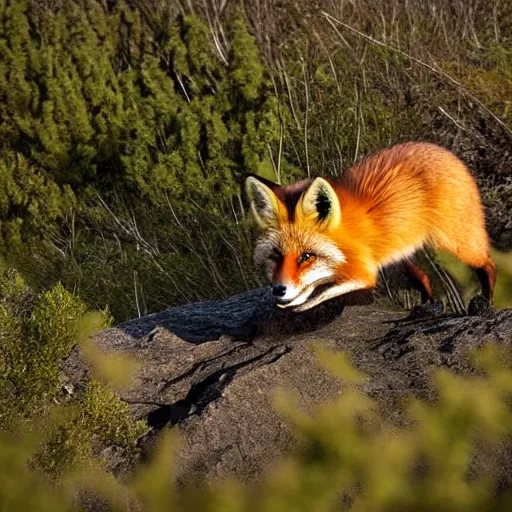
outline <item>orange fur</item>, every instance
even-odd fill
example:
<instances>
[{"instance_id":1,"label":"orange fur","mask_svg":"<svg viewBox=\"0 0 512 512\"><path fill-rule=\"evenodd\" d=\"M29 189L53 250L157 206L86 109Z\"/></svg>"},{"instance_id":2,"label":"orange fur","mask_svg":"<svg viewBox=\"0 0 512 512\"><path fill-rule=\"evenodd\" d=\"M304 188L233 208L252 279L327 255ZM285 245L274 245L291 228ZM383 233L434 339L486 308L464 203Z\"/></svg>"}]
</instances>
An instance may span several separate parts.
<instances>
[{"instance_id":1,"label":"orange fur","mask_svg":"<svg viewBox=\"0 0 512 512\"><path fill-rule=\"evenodd\" d=\"M417 248L427 243L452 253L472 267L483 267L489 256L489 244L483 210L477 185L466 167L453 153L432 144L422 143L407 143L384 150L352 168L334 187L339 196L344 220L330 236L342 246L346 246L364 258L364 253L369 252L367 263L380 265L394 260L396 256L412 247Z\"/></svg>"},{"instance_id":2,"label":"orange fur","mask_svg":"<svg viewBox=\"0 0 512 512\"><path fill-rule=\"evenodd\" d=\"M293 247L294 259L308 243L308 233L320 235L333 242L345 257L345 261L337 264L334 272L336 284L355 281L365 283L360 288L370 288L376 286L378 269L391 263L406 260L418 249L426 245L452 253L479 273L484 294L491 300L495 278L495 267L489 255L489 242L479 190L474 179L464 164L450 151L429 143L406 143L391 147L365 159L350 169L337 181L327 180L334 191L341 210L341 221L322 222L312 216L303 198L312 182L304 180L289 187L270 186L279 204L276 223L272 228L278 232L279 244L285 255L286 265L275 265L273 276L274 282L278 282L289 273L300 272L301 268L286 259L289 247Z\"/></svg>"}]
</instances>

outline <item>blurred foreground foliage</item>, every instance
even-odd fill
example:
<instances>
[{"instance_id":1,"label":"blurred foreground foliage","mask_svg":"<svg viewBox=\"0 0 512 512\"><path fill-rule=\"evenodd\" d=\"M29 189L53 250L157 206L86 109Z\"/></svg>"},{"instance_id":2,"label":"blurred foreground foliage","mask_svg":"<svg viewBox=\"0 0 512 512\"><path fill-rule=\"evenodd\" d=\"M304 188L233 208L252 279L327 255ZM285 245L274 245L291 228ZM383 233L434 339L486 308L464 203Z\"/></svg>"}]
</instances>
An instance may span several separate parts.
<instances>
[{"instance_id":1,"label":"blurred foreground foliage","mask_svg":"<svg viewBox=\"0 0 512 512\"><path fill-rule=\"evenodd\" d=\"M449 146L471 166L483 191L493 240L500 250L511 249L512 182L510 176L512 61L511 2L420 1L323 2L324 13L308 0L155 1L151 0L26 0L19 2L0 0L0 251L36 290L61 282L96 310L109 305L116 322L181 303L219 297L256 286L262 281L251 260L252 231L246 218L241 186L245 172L255 172L285 184L303 175L336 176L360 156L394 143L416 138Z\"/></svg>"},{"instance_id":2,"label":"blurred foreground foliage","mask_svg":"<svg viewBox=\"0 0 512 512\"><path fill-rule=\"evenodd\" d=\"M175 431L165 431L149 462L137 467L132 475L121 482L103 470L99 464L78 465L62 474L57 485L48 481L29 464L42 440L51 430L52 420L46 421L46 434L42 435L42 429L19 429L15 435L5 432L0 435L0 501L5 510L67 511L80 509L113 511L146 510L154 512L175 511L319 511L345 510L356 511L440 510L451 511L510 510L512 503L509 472L512 424L512 360L509 350L490 345L474 354L476 372L467 376L455 375L443 369L434 376L436 399L428 402L411 398L406 400L407 419L403 426L391 426L386 420L386 411L380 411L361 389L365 379L351 365L345 354L330 352L319 346L317 351L321 364L344 382L344 389L339 397L321 404L309 415L302 413L293 395L281 390L276 395L276 406L292 426L298 441L295 450L250 486L233 480L177 486L172 476L172 466L180 442Z\"/></svg>"}]
</instances>

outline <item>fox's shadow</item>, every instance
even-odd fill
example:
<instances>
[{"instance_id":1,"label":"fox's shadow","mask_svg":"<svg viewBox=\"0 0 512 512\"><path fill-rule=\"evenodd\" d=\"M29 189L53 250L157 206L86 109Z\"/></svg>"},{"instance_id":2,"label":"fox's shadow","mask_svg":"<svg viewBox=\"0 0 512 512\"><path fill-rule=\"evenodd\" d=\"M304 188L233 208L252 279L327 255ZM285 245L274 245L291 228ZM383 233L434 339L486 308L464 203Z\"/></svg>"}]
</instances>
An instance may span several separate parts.
<instances>
[{"instance_id":1,"label":"fox's shadow","mask_svg":"<svg viewBox=\"0 0 512 512\"><path fill-rule=\"evenodd\" d=\"M223 300L200 302L169 308L161 312L125 322L116 327L135 339L151 337L151 333L158 328L164 328L189 343L198 344L216 340L223 336L229 336L236 340L249 342L263 334L291 334L312 331L331 322L341 314L346 306L369 304L373 301L372 293L365 291L353 292L342 297L330 300L310 310L300 313L277 308L269 286L233 296Z\"/></svg>"}]
</instances>

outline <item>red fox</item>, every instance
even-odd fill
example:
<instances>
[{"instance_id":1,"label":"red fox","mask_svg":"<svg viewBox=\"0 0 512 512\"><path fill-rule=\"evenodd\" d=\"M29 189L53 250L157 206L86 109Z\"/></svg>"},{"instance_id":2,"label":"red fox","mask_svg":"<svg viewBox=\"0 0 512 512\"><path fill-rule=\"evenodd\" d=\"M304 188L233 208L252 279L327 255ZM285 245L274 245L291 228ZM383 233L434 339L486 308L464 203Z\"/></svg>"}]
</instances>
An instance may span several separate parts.
<instances>
[{"instance_id":1,"label":"red fox","mask_svg":"<svg viewBox=\"0 0 512 512\"><path fill-rule=\"evenodd\" d=\"M379 268L402 261L421 293L423 302L434 302L428 275L412 262L411 257L416 251L426 245L454 254L463 262L475 269L481 285L483 296L492 302L497 269L489 254L489 242L482 205L477 185L464 163L448 150L430 143L410 142L385 149L365 159L350 169L336 182L319 177L284 187L258 176L248 175L245 185L253 214L263 233L254 250L255 264L265 264L278 306L296 311L305 311L327 300L354 291L376 287Z\"/></svg>"}]
</instances>

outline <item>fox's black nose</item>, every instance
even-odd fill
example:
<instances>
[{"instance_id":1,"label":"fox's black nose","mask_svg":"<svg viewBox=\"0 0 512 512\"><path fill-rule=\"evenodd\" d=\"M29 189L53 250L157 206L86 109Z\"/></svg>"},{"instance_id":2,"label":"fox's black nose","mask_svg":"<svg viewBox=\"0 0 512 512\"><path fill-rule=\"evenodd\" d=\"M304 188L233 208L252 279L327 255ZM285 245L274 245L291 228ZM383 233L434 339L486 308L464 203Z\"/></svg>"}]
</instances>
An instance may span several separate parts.
<instances>
[{"instance_id":1,"label":"fox's black nose","mask_svg":"<svg viewBox=\"0 0 512 512\"><path fill-rule=\"evenodd\" d=\"M279 297L283 297L286 293L286 286L282 285L277 285L273 287L272 291L274 296Z\"/></svg>"}]
</instances>

